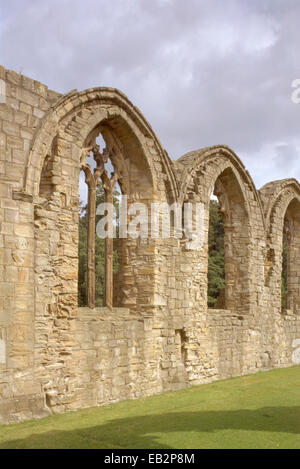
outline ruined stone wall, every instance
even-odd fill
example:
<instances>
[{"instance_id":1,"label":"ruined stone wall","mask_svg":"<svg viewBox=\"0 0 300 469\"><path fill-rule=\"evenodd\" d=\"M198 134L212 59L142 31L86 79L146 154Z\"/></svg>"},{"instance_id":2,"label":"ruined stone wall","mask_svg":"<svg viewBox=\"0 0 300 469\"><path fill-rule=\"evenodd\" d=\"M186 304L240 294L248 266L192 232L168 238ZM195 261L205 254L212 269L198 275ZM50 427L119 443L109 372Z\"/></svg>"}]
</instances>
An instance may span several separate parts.
<instances>
[{"instance_id":1,"label":"ruined stone wall","mask_svg":"<svg viewBox=\"0 0 300 469\"><path fill-rule=\"evenodd\" d=\"M299 239L300 187L296 180L275 181L257 191L242 163L228 147L216 146L187 154L174 163L170 160L148 123L122 93L112 88L97 88L61 96L40 83L0 67L0 423L12 422L77 408L100 405L124 399L140 397L204 382L282 366L291 366L300 335ZM191 250L184 239L169 238L123 239L119 246L121 265L113 310L102 308L93 310L77 307L78 243L78 185L82 151L100 131L112 150L112 161L120 173L122 190L129 202L142 202L150 208L151 202L202 202L204 209L204 245ZM213 189L219 199L225 224L226 286L223 305L217 310L207 309L207 280L209 201ZM286 217L290 226L289 308L285 315L281 311L281 283L282 237Z\"/></svg>"}]
</instances>

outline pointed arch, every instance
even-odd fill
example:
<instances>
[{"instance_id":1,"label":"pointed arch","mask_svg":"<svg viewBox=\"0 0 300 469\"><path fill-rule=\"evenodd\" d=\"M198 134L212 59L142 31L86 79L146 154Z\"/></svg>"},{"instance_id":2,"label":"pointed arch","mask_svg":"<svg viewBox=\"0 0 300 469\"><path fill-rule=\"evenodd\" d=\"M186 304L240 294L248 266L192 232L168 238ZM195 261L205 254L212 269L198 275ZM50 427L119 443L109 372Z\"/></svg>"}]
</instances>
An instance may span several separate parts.
<instances>
[{"instance_id":1,"label":"pointed arch","mask_svg":"<svg viewBox=\"0 0 300 469\"><path fill-rule=\"evenodd\" d=\"M37 131L27 160L24 182L24 193L32 196L38 194L39 183L44 160L49 152L56 136L64 134L69 142L73 144L71 150L76 153L76 145L78 149L85 141L94 128L104 122L106 126L110 126L118 137L125 152L127 151L132 156L132 148L136 150L141 163L145 165L153 183L154 188L158 187L160 178L166 181L175 201L178 191L171 161L148 123L137 108L133 106L124 94L113 88L99 87L80 92L74 90L62 97L50 110L43 119L41 127ZM163 175L159 174L155 167L155 163L160 163Z\"/></svg>"},{"instance_id":2,"label":"pointed arch","mask_svg":"<svg viewBox=\"0 0 300 469\"><path fill-rule=\"evenodd\" d=\"M189 153L178 160L177 167L181 169L180 192L182 202L191 201L203 203L205 207L204 228L205 243L203 261L207 267L209 205L212 191L218 197L225 228L224 246L225 254L225 272L226 288L224 294L223 308L231 310L240 314L248 314L251 307L251 286L254 282L256 267L261 260L258 256L258 249L253 248L256 239L264 239L264 225L261 201L251 178L248 172L237 156L229 147L219 145Z\"/></svg>"},{"instance_id":3,"label":"pointed arch","mask_svg":"<svg viewBox=\"0 0 300 469\"><path fill-rule=\"evenodd\" d=\"M274 308L277 312L281 312L282 302L282 287L281 289L283 262L282 264L284 231L286 232L287 266L287 287L285 308L292 313L300 314L300 277L298 273L300 270L300 185L296 179L285 179L266 184L261 190L262 197L265 201L265 215L267 230L266 236L268 249L270 254L267 268L266 285L270 290L271 298Z\"/></svg>"},{"instance_id":4,"label":"pointed arch","mask_svg":"<svg viewBox=\"0 0 300 469\"><path fill-rule=\"evenodd\" d=\"M258 192L252 179L249 173L240 159L227 145L216 145L187 153L177 160L178 167L181 167L182 173L179 185L180 189L181 199L184 200L190 184L192 184L198 174L206 172L211 165L215 166L215 175L221 172L227 168L231 168L237 179L241 189L244 194L245 201L254 200L258 211L259 220L264 227L264 221L262 205Z\"/></svg>"}]
</instances>

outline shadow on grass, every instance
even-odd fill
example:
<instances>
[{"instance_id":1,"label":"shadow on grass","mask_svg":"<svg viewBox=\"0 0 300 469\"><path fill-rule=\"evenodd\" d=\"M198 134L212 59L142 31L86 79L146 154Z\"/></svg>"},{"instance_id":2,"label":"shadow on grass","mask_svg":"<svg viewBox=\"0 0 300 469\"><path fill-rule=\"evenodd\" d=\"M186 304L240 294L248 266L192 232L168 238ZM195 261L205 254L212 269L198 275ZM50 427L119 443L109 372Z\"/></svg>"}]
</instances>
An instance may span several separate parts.
<instances>
[{"instance_id":1,"label":"shadow on grass","mask_svg":"<svg viewBox=\"0 0 300 469\"><path fill-rule=\"evenodd\" d=\"M0 444L0 449L21 448L95 448L113 449L128 448L133 449L137 448L152 449L158 448L171 449L175 447L159 443L155 434L169 434L177 432L187 435L189 431L194 433L190 437L191 448L197 448L196 443L201 444L201 434L216 432L220 430L239 430L257 432L277 432L296 435L300 434L300 407L269 407L253 410L186 412L159 414L116 419L102 425L68 431L52 431L39 434L33 434L26 438L13 440ZM164 436L164 441L173 440L171 436ZM259 434L257 440L261 439Z\"/></svg>"}]
</instances>

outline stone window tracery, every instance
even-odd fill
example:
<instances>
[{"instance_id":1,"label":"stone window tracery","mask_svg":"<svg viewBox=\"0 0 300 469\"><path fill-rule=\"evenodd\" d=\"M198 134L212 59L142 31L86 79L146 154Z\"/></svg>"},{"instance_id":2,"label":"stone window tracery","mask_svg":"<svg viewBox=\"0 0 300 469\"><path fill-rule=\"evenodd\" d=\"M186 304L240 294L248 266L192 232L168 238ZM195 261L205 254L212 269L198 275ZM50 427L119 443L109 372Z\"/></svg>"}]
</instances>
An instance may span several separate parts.
<instances>
[{"instance_id":1,"label":"stone window tracery","mask_svg":"<svg viewBox=\"0 0 300 469\"><path fill-rule=\"evenodd\" d=\"M82 150L81 163L81 169L85 175L85 179L88 189L87 218L87 306L92 309L95 308L95 247L96 225L96 192L98 184L101 180L104 191L104 199L105 203L113 205L114 190L120 178L120 174L113 167L113 172L108 168L108 164L112 165L109 157L112 150L106 147L101 151L100 146L95 140L92 145ZM105 276L103 306L112 308L113 304L113 213L108 209L107 220L108 218L107 235L105 239L105 253L104 257L105 263ZM95 162L91 165L90 155Z\"/></svg>"}]
</instances>

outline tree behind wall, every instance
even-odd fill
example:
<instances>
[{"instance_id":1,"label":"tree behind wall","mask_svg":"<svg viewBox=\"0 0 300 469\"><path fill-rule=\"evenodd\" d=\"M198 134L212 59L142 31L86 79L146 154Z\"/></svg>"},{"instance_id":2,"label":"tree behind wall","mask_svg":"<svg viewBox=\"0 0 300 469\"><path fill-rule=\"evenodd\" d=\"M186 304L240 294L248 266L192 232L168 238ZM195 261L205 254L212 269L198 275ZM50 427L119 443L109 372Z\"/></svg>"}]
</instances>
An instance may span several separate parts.
<instances>
[{"instance_id":1,"label":"tree behind wall","mask_svg":"<svg viewBox=\"0 0 300 469\"><path fill-rule=\"evenodd\" d=\"M78 306L82 307L87 305L87 235L87 206L80 202L79 211L79 255L78 278ZM95 303L96 307L101 307L103 304L105 269L105 240L98 237L96 232L95 243ZM104 190L101 182L97 185L96 200L96 206L104 202ZM118 264L116 244L117 240L114 240L114 274L118 269ZM117 211L118 207L118 202L119 192L115 190L114 199L115 210ZM96 227L101 217L96 215Z\"/></svg>"},{"instance_id":2,"label":"tree behind wall","mask_svg":"<svg viewBox=\"0 0 300 469\"><path fill-rule=\"evenodd\" d=\"M217 305L218 299L220 295L225 288L225 267L224 244L224 224L219 209L219 203L215 200L211 200L210 204L209 227L208 240L208 308L215 308Z\"/></svg>"}]
</instances>

